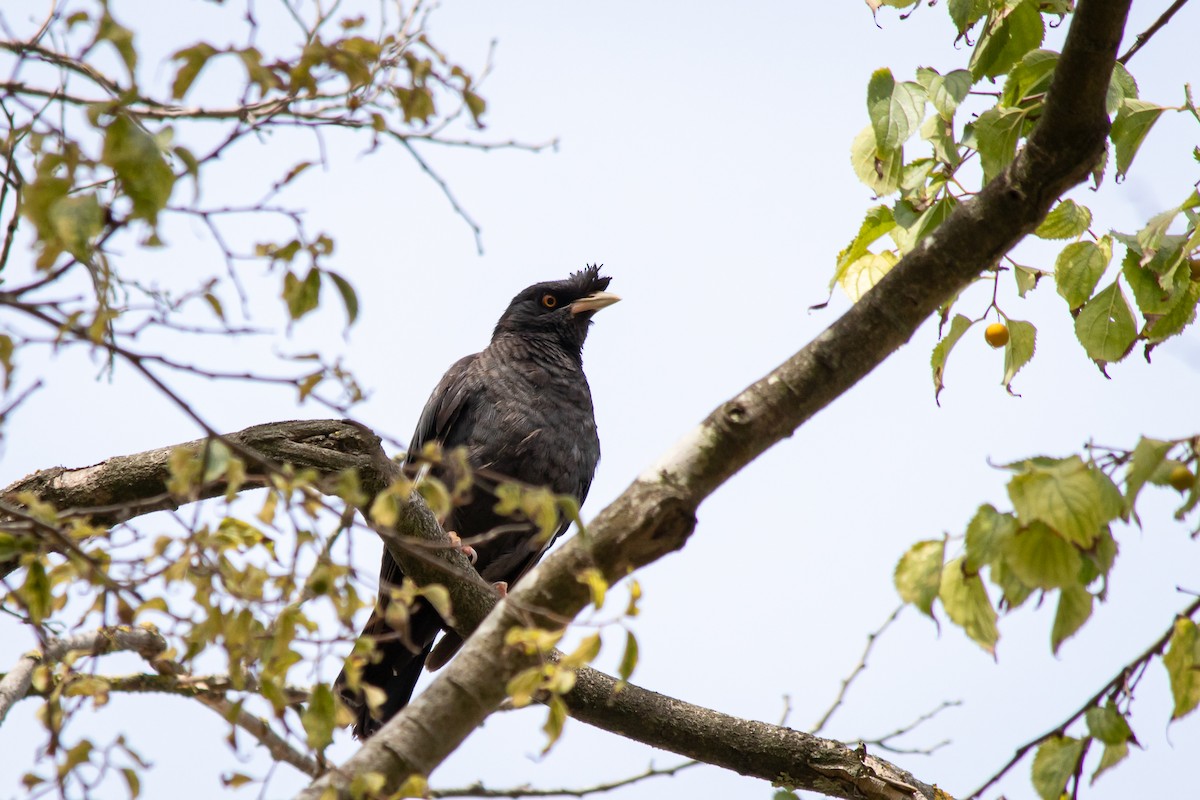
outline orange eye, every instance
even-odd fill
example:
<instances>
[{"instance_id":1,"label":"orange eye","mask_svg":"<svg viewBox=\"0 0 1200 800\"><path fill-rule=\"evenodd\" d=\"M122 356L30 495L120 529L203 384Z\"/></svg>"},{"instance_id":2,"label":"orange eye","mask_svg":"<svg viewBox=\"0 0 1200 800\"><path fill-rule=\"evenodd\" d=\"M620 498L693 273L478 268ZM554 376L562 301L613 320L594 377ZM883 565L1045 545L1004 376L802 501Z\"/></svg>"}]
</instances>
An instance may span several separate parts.
<instances>
[{"instance_id":1,"label":"orange eye","mask_svg":"<svg viewBox=\"0 0 1200 800\"><path fill-rule=\"evenodd\" d=\"M549 309L555 308L558 303L558 299L552 294L548 293L542 296L541 302L543 306Z\"/></svg>"}]
</instances>

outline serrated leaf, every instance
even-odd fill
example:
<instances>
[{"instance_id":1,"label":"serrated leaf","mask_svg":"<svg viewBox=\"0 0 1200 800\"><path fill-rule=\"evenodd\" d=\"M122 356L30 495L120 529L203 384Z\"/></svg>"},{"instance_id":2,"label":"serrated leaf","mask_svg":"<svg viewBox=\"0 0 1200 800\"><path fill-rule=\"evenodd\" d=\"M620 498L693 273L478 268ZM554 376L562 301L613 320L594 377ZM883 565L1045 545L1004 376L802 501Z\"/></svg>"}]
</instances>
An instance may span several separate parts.
<instances>
[{"instance_id":1,"label":"serrated leaf","mask_svg":"<svg viewBox=\"0 0 1200 800\"><path fill-rule=\"evenodd\" d=\"M1115 148L1118 179L1123 178L1128 171L1137 152L1140 148L1151 128L1166 109L1156 104L1136 99L1127 99L1122 102L1110 131L1110 138Z\"/></svg>"},{"instance_id":2,"label":"serrated leaf","mask_svg":"<svg viewBox=\"0 0 1200 800\"><path fill-rule=\"evenodd\" d=\"M938 343L933 350L931 360L935 390L935 403L944 385L944 378L946 362L950 352L955 345L974 323L964 315L958 314L951 320L950 330Z\"/></svg>"},{"instance_id":3,"label":"serrated leaf","mask_svg":"<svg viewBox=\"0 0 1200 800\"><path fill-rule=\"evenodd\" d=\"M1115 63L1106 96L1106 111L1111 116L1119 110L1124 100L1129 99L1136 99L1138 95L1138 89L1136 81L1120 61Z\"/></svg>"},{"instance_id":4,"label":"serrated leaf","mask_svg":"<svg viewBox=\"0 0 1200 800\"><path fill-rule=\"evenodd\" d=\"M1004 370L1003 383L1011 395L1011 384L1015 376L1023 366L1031 360L1036 350L1036 329L1033 324L1025 321L1008 319L1007 323L1009 331L1009 340L1005 347Z\"/></svg>"},{"instance_id":5,"label":"serrated leaf","mask_svg":"<svg viewBox=\"0 0 1200 800\"><path fill-rule=\"evenodd\" d=\"M1011 540L1005 555L1006 562L1023 583L1035 588L1048 589L1078 585L1082 559L1077 549L1042 522L1035 521L1022 530Z\"/></svg>"},{"instance_id":6,"label":"serrated leaf","mask_svg":"<svg viewBox=\"0 0 1200 800\"><path fill-rule=\"evenodd\" d=\"M1058 293L1065 299L1072 310L1079 308L1090 299L1097 284L1107 268L1112 257L1111 239L1104 237L1098 242L1082 241L1069 244L1062 250L1056 260L1054 276Z\"/></svg>"},{"instance_id":7,"label":"serrated leaf","mask_svg":"<svg viewBox=\"0 0 1200 800\"><path fill-rule=\"evenodd\" d=\"M890 233L897 246L898 253L901 257L912 251L920 241L931 233L949 217L959 202L950 195L940 198L919 214L915 213L907 200L902 200L897 203L895 214L897 225Z\"/></svg>"},{"instance_id":8,"label":"serrated leaf","mask_svg":"<svg viewBox=\"0 0 1200 800\"><path fill-rule=\"evenodd\" d=\"M1090 548L1104 525L1113 519L1111 505L1100 485L1091 474L1088 466L1076 456L1058 460L1049 460L1045 463L1024 462L1015 468L1020 471L1008 483L1008 492L1019 520L1027 527L1036 521L1043 522L1069 542L1083 549Z\"/></svg>"},{"instance_id":9,"label":"serrated leaf","mask_svg":"<svg viewBox=\"0 0 1200 800\"><path fill-rule=\"evenodd\" d=\"M1068 199L1060 202L1049 213L1035 231L1035 235L1041 238L1049 240L1067 239L1076 237L1087 231L1092 221L1092 213L1087 207L1079 205L1072 200Z\"/></svg>"},{"instance_id":10,"label":"serrated leaf","mask_svg":"<svg viewBox=\"0 0 1200 800\"><path fill-rule=\"evenodd\" d=\"M902 600L915 606L923 613L933 618L932 606L940 591L942 570L944 556L944 540L927 540L915 544L901 557L894 571L894 583Z\"/></svg>"},{"instance_id":11,"label":"serrated leaf","mask_svg":"<svg viewBox=\"0 0 1200 800\"><path fill-rule=\"evenodd\" d=\"M1032 781L1037 792L1043 800L1059 800L1065 789L1067 782L1075 772L1083 752L1084 740L1061 736L1054 736L1044 741L1037 749L1032 768Z\"/></svg>"},{"instance_id":12,"label":"serrated leaf","mask_svg":"<svg viewBox=\"0 0 1200 800\"><path fill-rule=\"evenodd\" d=\"M1177 720L1191 713L1200 703L1200 634L1195 623L1184 617L1176 619L1167 651L1162 659L1169 676L1174 705L1172 720Z\"/></svg>"},{"instance_id":13,"label":"serrated leaf","mask_svg":"<svg viewBox=\"0 0 1200 800\"><path fill-rule=\"evenodd\" d=\"M1137 333L1132 312L1118 283L1115 279L1108 287L1098 293L1084 305L1075 320L1076 335L1089 357L1098 362L1105 363L1119 361L1129 352L1135 342Z\"/></svg>"},{"instance_id":14,"label":"serrated leaf","mask_svg":"<svg viewBox=\"0 0 1200 800\"><path fill-rule=\"evenodd\" d=\"M989 182L999 174L1014 158L1018 142L1021 137L1027 111L1022 109L995 107L983 112L974 123L972 127L974 132L977 149L979 153L985 182Z\"/></svg>"},{"instance_id":15,"label":"serrated leaf","mask_svg":"<svg viewBox=\"0 0 1200 800\"><path fill-rule=\"evenodd\" d=\"M1044 23L1036 0L1024 0L1014 5L1007 3L993 4L983 31L974 50L968 67L976 80L984 77L993 78L1009 71L1015 63L1041 44L1045 33Z\"/></svg>"},{"instance_id":16,"label":"serrated leaf","mask_svg":"<svg viewBox=\"0 0 1200 800\"><path fill-rule=\"evenodd\" d=\"M939 595L947 614L953 622L961 627L968 636L994 656L998 636L996 622L997 616L981 580L977 574L967 575L964 571L965 559L961 557L946 563L942 571Z\"/></svg>"},{"instance_id":17,"label":"serrated leaf","mask_svg":"<svg viewBox=\"0 0 1200 800\"><path fill-rule=\"evenodd\" d=\"M873 127L867 125L853 141L851 149L851 163L857 177L878 196L888 195L896 191L899 186L903 169L903 149L889 150L881 150L876 147Z\"/></svg>"},{"instance_id":18,"label":"serrated leaf","mask_svg":"<svg viewBox=\"0 0 1200 800\"><path fill-rule=\"evenodd\" d=\"M1198 303L1200 303L1200 281L1187 281L1182 292L1171 294L1174 299L1170 307L1163 313L1148 321L1142 334L1145 340L1152 343L1158 343L1178 334L1195 321Z\"/></svg>"},{"instance_id":19,"label":"serrated leaf","mask_svg":"<svg viewBox=\"0 0 1200 800\"><path fill-rule=\"evenodd\" d=\"M1008 73L1001 96L1000 105L1016 107L1032 96L1044 94L1048 91L1060 54L1049 50L1036 49L1027 53ZM1037 105L1043 104L1038 100Z\"/></svg>"},{"instance_id":20,"label":"serrated leaf","mask_svg":"<svg viewBox=\"0 0 1200 800\"><path fill-rule=\"evenodd\" d=\"M957 29L960 36L965 32L987 13L992 4L990 0L949 0L947 5L948 11Z\"/></svg>"},{"instance_id":21,"label":"serrated leaf","mask_svg":"<svg viewBox=\"0 0 1200 800\"><path fill-rule=\"evenodd\" d=\"M1126 719L1117 708L1111 700L1103 706L1094 706L1086 711L1086 720L1090 735L1107 745L1114 745L1123 743L1129 740L1133 735Z\"/></svg>"},{"instance_id":22,"label":"serrated leaf","mask_svg":"<svg viewBox=\"0 0 1200 800\"><path fill-rule=\"evenodd\" d=\"M943 76L931 68L921 68L917 69L917 80L926 91L928 98L942 119L948 121L952 119L957 108L969 94L974 79L968 70L955 70Z\"/></svg>"},{"instance_id":23,"label":"serrated leaf","mask_svg":"<svg viewBox=\"0 0 1200 800\"><path fill-rule=\"evenodd\" d=\"M843 277L847 267L856 260L868 252L869 246L889 232L896 224L890 208L880 205L868 210L855 237L848 246L839 253L834 275L830 283L830 289Z\"/></svg>"},{"instance_id":24,"label":"serrated leaf","mask_svg":"<svg viewBox=\"0 0 1200 800\"><path fill-rule=\"evenodd\" d=\"M897 255L890 251L885 251L879 254L868 253L858 258L847 266L838 282L846 294L855 303L880 280L898 261Z\"/></svg>"},{"instance_id":25,"label":"serrated leaf","mask_svg":"<svg viewBox=\"0 0 1200 800\"><path fill-rule=\"evenodd\" d=\"M874 71L868 84L867 105L874 135L876 148L881 151L894 151L904 144L917 129L923 116L926 97L924 89L918 84L910 82L896 82L887 68Z\"/></svg>"},{"instance_id":26,"label":"serrated leaf","mask_svg":"<svg viewBox=\"0 0 1200 800\"><path fill-rule=\"evenodd\" d=\"M977 572L1003 555L1010 543L1018 528L1015 518L1010 514L998 512L992 505L986 504L981 506L968 525L965 536L967 569L973 572Z\"/></svg>"},{"instance_id":27,"label":"serrated leaf","mask_svg":"<svg viewBox=\"0 0 1200 800\"><path fill-rule=\"evenodd\" d=\"M1081 586L1068 586L1061 590L1051 633L1052 652L1057 655L1060 645L1067 639L1074 635L1090 617L1093 609L1093 595Z\"/></svg>"},{"instance_id":28,"label":"serrated leaf","mask_svg":"<svg viewBox=\"0 0 1200 800\"><path fill-rule=\"evenodd\" d=\"M1113 745L1105 745L1100 762L1092 776L1091 781L1093 784L1102 774L1122 761L1129 755L1129 746L1127 742Z\"/></svg>"}]
</instances>

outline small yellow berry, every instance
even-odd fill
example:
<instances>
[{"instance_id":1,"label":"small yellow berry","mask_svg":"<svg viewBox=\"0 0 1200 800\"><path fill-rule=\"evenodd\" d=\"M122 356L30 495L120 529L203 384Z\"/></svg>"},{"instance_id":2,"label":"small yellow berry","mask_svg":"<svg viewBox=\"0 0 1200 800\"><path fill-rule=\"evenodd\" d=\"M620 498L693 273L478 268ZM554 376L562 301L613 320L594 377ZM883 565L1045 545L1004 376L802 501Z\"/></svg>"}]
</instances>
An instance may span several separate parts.
<instances>
[{"instance_id":1,"label":"small yellow berry","mask_svg":"<svg viewBox=\"0 0 1200 800\"><path fill-rule=\"evenodd\" d=\"M1009 330L1005 324L997 322L988 326L985 331L985 338L988 344L994 348L1000 348L1005 346L1009 340Z\"/></svg>"}]
</instances>

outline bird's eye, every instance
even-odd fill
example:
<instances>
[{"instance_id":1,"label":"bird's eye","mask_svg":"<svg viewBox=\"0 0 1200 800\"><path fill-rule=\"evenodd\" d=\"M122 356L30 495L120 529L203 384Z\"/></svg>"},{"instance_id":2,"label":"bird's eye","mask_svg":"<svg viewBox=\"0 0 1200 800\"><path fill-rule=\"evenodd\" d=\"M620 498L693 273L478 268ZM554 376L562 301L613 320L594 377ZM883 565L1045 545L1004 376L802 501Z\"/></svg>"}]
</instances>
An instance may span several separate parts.
<instances>
[{"instance_id":1,"label":"bird's eye","mask_svg":"<svg viewBox=\"0 0 1200 800\"><path fill-rule=\"evenodd\" d=\"M557 298L553 294L547 293L540 299L543 306L549 309L553 309L557 306L558 302Z\"/></svg>"}]
</instances>

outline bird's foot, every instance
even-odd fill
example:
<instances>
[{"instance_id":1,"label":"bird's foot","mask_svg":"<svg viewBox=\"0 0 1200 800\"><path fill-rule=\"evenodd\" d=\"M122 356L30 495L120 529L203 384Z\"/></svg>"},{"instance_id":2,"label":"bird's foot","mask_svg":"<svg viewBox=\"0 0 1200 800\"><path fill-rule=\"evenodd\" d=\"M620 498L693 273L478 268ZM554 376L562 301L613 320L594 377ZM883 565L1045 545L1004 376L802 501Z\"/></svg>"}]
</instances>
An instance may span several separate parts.
<instances>
[{"instance_id":1,"label":"bird's foot","mask_svg":"<svg viewBox=\"0 0 1200 800\"><path fill-rule=\"evenodd\" d=\"M461 539L457 533L453 531L447 531L447 534L451 541L452 546L466 556L472 565L476 564L478 559L478 555L476 551L472 546L463 544Z\"/></svg>"},{"instance_id":2,"label":"bird's foot","mask_svg":"<svg viewBox=\"0 0 1200 800\"><path fill-rule=\"evenodd\" d=\"M509 583L504 581L492 583L494 588L502 599L507 597Z\"/></svg>"}]
</instances>

